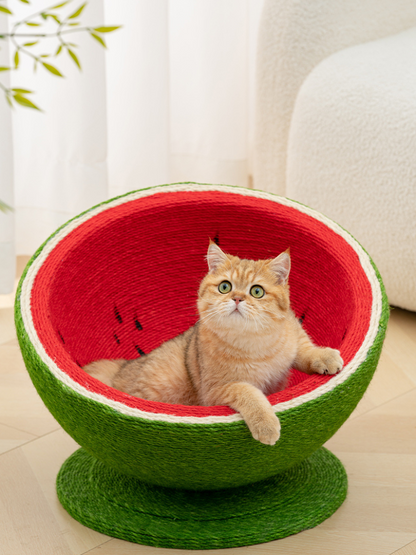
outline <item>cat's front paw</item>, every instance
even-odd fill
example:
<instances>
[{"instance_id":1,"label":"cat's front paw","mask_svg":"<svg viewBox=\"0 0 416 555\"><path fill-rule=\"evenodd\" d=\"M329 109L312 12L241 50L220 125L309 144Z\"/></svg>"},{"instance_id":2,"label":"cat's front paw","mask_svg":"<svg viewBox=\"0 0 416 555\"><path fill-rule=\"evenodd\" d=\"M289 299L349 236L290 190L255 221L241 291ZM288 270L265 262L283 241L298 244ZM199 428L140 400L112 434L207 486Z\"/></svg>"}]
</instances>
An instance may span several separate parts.
<instances>
[{"instance_id":1,"label":"cat's front paw","mask_svg":"<svg viewBox=\"0 0 416 555\"><path fill-rule=\"evenodd\" d=\"M269 416L258 421L254 422L249 425L249 428L252 434L253 438L259 441L264 444L269 445L274 445L280 437L280 421L274 413Z\"/></svg>"},{"instance_id":2,"label":"cat's front paw","mask_svg":"<svg viewBox=\"0 0 416 555\"><path fill-rule=\"evenodd\" d=\"M318 348L314 351L311 363L311 370L316 373L322 374L331 375L335 374L341 370L343 366L343 360L340 355L339 351L331 348Z\"/></svg>"}]
</instances>

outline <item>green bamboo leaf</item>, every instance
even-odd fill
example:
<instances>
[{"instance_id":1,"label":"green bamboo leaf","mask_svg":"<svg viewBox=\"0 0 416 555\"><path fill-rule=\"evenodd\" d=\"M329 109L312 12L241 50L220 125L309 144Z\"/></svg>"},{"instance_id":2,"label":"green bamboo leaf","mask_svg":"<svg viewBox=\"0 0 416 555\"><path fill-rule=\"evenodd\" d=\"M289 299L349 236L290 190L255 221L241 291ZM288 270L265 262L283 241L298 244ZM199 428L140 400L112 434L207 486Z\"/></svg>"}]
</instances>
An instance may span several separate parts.
<instances>
[{"instance_id":1,"label":"green bamboo leaf","mask_svg":"<svg viewBox=\"0 0 416 555\"><path fill-rule=\"evenodd\" d=\"M69 48L67 48L68 53L80 70L82 69L79 61L78 58L74 52Z\"/></svg>"},{"instance_id":2,"label":"green bamboo leaf","mask_svg":"<svg viewBox=\"0 0 416 555\"><path fill-rule=\"evenodd\" d=\"M28 47L38 44L39 41L34 41L36 42L30 42L23 44L24 47Z\"/></svg>"},{"instance_id":3,"label":"green bamboo leaf","mask_svg":"<svg viewBox=\"0 0 416 555\"><path fill-rule=\"evenodd\" d=\"M29 0L19 0L23 3L30 4Z\"/></svg>"},{"instance_id":4,"label":"green bamboo leaf","mask_svg":"<svg viewBox=\"0 0 416 555\"><path fill-rule=\"evenodd\" d=\"M59 24L61 24L61 22L59 18L55 14L51 14L49 13L48 12L47 17L49 17L53 19Z\"/></svg>"},{"instance_id":5,"label":"green bamboo leaf","mask_svg":"<svg viewBox=\"0 0 416 555\"><path fill-rule=\"evenodd\" d=\"M6 212L13 211L12 207L11 207L7 204L4 202L0 200L0 211L6 213Z\"/></svg>"},{"instance_id":6,"label":"green bamboo leaf","mask_svg":"<svg viewBox=\"0 0 416 555\"><path fill-rule=\"evenodd\" d=\"M50 57L50 54L43 54L39 56L42 58L46 58Z\"/></svg>"},{"instance_id":7,"label":"green bamboo leaf","mask_svg":"<svg viewBox=\"0 0 416 555\"><path fill-rule=\"evenodd\" d=\"M41 62L42 64L48 71L57 76L63 77L63 76L57 68L45 62Z\"/></svg>"},{"instance_id":8,"label":"green bamboo leaf","mask_svg":"<svg viewBox=\"0 0 416 555\"><path fill-rule=\"evenodd\" d=\"M39 23L30 22L26 22L26 25L28 26L37 27L42 25Z\"/></svg>"},{"instance_id":9,"label":"green bamboo leaf","mask_svg":"<svg viewBox=\"0 0 416 555\"><path fill-rule=\"evenodd\" d=\"M11 108L13 108L13 105L11 100L9 96L6 94L6 99Z\"/></svg>"},{"instance_id":10,"label":"green bamboo leaf","mask_svg":"<svg viewBox=\"0 0 416 555\"><path fill-rule=\"evenodd\" d=\"M0 72L4 71L8 71L12 68L4 66L0 66Z\"/></svg>"},{"instance_id":11,"label":"green bamboo leaf","mask_svg":"<svg viewBox=\"0 0 416 555\"><path fill-rule=\"evenodd\" d=\"M56 51L55 56L57 56L61 53L62 49L62 45L59 45Z\"/></svg>"},{"instance_id":12,"label":"green bamboo leaf","mask_svg":"<svg viewBox=\"0 0 416 555\"><path fill-rule=\"evenodd\" d=\"M17 69L19 65L19 53L17 49L14 56L14 59L15 69Z\"/></svg>"},{"instance_id":13,"label":"green bamboo leaf","mask_svg":"<svg viewBox=\"0 0 416 555\"><path fill-rule=\"evenodd\" d=\"M10 15L13 15L11 11L6 7L2 6L0 6L0 12L3 12Z\"/></svg>"},{"instance_id":14,"label":"green bamboo leaf","mask_svg":"<svg viewBox=\"0 0 416 555\"><path fill-rule=\"evenodd\" d=\"M77 17L81 14L85 7L87 3L86 2L80 6L75 12L70 15L67 19L73 19Z\"/></svg>"},{"instance_id":15,"label":"green bamboo leaf","mask_svg":"<svg viewBox=\"0 0 416 555\"><path fill-rule=\"evenodd\" d=\"M34 92L29 90L18 88L12 88L11 90L18 93L29 94L33 93Z\"/></svg>"},{"instance_id":16,"label":"green bamboo leaf","mask_svg":"<svg viewBox=\"0 0 416 555\"><path fill-rule=\"evenodd\" d=\"M106 48L106 44L102 38L98 35L92 32L90 32L91 37L92 37L96 40L105 48Z\"/></svg>"},{"instance_id":17,"label":"green bamboo leaf","mask_svg":"<svg viewBox=\"0 0 416 555\"><path fill-rule=\"evenodd\" d=\"M95 26L94 31L101 33L106 33L111 32L120 28L122 26L99 26L101 27L96 27Z\"/></svg>"},{"instance_id":18,"label":"green bamboo leaf","mask_svg":"<svg viewBox=\"0 0 416 555\"><path fill-rule=\"evenodd\" d=\"M30 108L35 109L40 111L39 107L34 104L33 102L22 95L18 93L13 97L16 102L21 105Z\"/></svg>"},{"instance_id":19,"label":"green bamboo leaf","mask_svg":"<svg viewBox=\"0 0 416 555\"><path fill-rule=\"evenodd\" d=\"M47 20L47 14L43 12L43 13L40 14L41 17L45 20Z\"/></svg>"},{"instance_id":20,"label":"green bamboo leaf","mask_svg":"<svg viewBox=\"0 0 416 555\"><path fill-rule=\"evenodd\" d=\"M69 3L70 0L68 0L64 2L56 5L50 8L51 9L57 9L62 7Z\"/></svg>"},{"instance_id":21,"label":"green bamboo leaf","mask_svg":"<svg viewBox=\"0 0 416 555\"><path fill-rule=\"evenodd\" d=\"M80 22L76 22L74 23L70 23L67 25L73 27L75 26L79 26L80 24Z\"/></svg>"}]
</instances>

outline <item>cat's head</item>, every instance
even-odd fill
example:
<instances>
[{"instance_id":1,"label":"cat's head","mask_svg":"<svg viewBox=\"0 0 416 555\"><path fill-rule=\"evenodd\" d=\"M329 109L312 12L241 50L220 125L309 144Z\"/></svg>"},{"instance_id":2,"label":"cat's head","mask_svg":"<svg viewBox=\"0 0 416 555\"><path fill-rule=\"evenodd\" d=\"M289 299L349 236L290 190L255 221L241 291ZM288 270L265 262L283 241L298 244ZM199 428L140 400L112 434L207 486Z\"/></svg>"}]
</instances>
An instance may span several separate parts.
<instances>
[{"instance_id":1,"label":"cat's head","mask_svg":"<svg viewBox=\"0 0 416 555\"><path fill-rule=\"evenodd\" d=\"M201 321L209 327L256 331L260 333L269 331L285 318L290 307L288 280L290 269L290 254L286 251L273 259L256 261L243 259L224 253L215 243L211 242L208 249L207 258L209 271L201 283L198 295L198 308Z\"/></svg>"}]
</instances>

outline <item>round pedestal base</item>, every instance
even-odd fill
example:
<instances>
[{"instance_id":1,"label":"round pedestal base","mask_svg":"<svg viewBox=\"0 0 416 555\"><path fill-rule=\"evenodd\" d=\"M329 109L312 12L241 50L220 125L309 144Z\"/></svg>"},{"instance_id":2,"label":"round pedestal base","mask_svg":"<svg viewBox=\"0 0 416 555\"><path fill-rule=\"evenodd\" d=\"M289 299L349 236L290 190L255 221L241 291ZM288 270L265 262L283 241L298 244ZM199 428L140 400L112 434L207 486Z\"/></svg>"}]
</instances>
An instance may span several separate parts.
<instances>
[{"instance_id":1,"label":"round pedestal base","mask_svg":"<svg viewBox=\"0 0 416 555\"><path fill-rule=\"evenodd\" d=\"M333 514L345 499L347 491L347 477L341 462L328 450L321 448L299 465L277 476L247 486L223 490L209 491L178 490L148 485L132 477L119 474L80 449L64 462L57 479L57 490L60 501L71 516L86 526L113 537L152 546L188 549L211 549L243 546L266 542L285 537L316 526Z\"/></svg>"}]
</instances>

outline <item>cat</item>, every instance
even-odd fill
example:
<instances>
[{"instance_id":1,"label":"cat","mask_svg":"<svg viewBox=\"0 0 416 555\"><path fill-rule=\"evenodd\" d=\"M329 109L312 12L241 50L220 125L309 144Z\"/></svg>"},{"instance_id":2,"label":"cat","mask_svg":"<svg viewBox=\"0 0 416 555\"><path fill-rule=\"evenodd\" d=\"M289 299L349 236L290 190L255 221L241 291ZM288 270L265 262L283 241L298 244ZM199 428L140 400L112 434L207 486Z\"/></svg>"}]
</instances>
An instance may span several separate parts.
<instances>
[{"instance_id":1,"label":"cat","mask_svg":"<svg viewBox=\"0 0 416 555\"><path fill-rule=\"evenodd\" d=\"M285 388L292 367L308 374L334 374L342 369L343 361L338 350L315 346L290 308L288 280L291 262L288 250L273 259L254 261L224 253L214 242L210 242L207 257L209 271L200 284L197 305L200 318L196 324L182 334L166 342L148 354L133 360L98 360L83 367L86 372L106 384L131 395L151 400L184 405L228 405L240 413L254 438L265 445L274 445L280 436L280 422L266 396Z\"/></svg>"}]
</instances>

